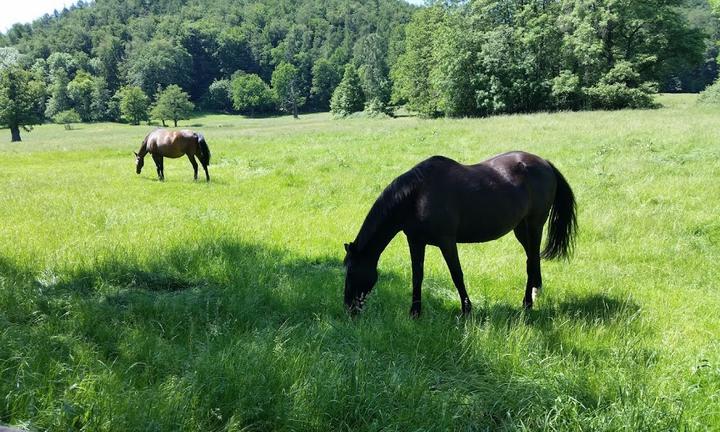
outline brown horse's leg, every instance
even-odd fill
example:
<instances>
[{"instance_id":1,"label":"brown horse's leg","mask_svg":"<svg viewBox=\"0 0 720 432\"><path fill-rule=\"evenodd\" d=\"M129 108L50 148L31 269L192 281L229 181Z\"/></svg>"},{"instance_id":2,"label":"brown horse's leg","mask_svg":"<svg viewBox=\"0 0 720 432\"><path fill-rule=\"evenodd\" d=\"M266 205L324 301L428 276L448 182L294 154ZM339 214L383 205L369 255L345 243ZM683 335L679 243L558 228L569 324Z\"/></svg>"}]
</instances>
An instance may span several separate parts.
<instances>
[{"instance_id":1,"label":"brown horse's leg","mask_svg":"<svg viewBox=\"0 0 720 432\"><path fill-rule=\"evenodd\" d=\"M194 171L194 180L197 181L198 175L198 165L193 154L188 153L187 155L189 160L193 167Z\"/></svg>"},{"instance_id":2,"label":"brown horse's leg","mask_svg":"<svg viewBox=\"0 0 720 432\"><path fill-rule=\"evenodd\" d=\"M524 219L514 230L514 234L525 250L527 259L526 262L527 280L523 304L526 309L531 309L536 298L542 287L542 281L540 267L540 250L542 231L542 224L539 228L532 225Z\"/></svg>"},{"instance_id":3,"label":"brown horse's leg","mask_svg":"<svg viewBox=\"0 0 720 432\"><path fill-rule=\"evenodd\" d=\"M459 260L455 239L453 239L445 242L439 246L450 271L452 279L457 289L461 302L463 315L467 315L470 313L472 306L465 287L463 274Z\"/></svg>"},{"instance_id":4,"label":"brown horse's leg","mask_svg":"<svg viewBox=\"0 0 720 432\"><path fill-rule=\"evenodd\" d=\"M157 170L159 179L160 181L164 181L163 159L162 155L152 154L152 157L156 165Z\"/></svg>"},{"instance_id":5,"label":"brown horse's leg","mask_svg":"<svg viewBox=\"0 0 720 432\"><path fill-rule=\"evenodd\" d=\"M421 288L424 275L424 261L426 244L415 239L408 237L408 241L412 265L412 280L413 286L412 303L410 311L410 315L413 317L419 317L421 310Z\"/></svg>"}]
</instances>

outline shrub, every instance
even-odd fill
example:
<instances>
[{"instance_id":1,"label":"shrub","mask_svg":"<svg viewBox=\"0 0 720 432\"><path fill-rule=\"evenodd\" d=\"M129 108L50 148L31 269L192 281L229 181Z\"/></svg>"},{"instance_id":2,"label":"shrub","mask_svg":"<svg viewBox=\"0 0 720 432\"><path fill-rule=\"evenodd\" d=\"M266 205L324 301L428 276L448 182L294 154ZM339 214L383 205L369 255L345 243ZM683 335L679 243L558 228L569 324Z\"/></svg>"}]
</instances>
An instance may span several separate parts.
<instances>
[{"instance_id":1,"label":"shrub","mask_svg":"<svg viewBox=\"0 0 720 432\"><path fill-rule=\"evenodd\" d=\"M64 124L66 130L72 130L72 123L80 123L82 120L79 114L73 109L70 109L59 112L52 117L52 121L57 124Z\"/></svg>"},{"instance_id":2,"label":"shrub","mask_svg":"<svg viewBox=\"0 0 720 432\"><path fill-rule=\"evenodd\" d=\"M705 104L720 104L720 79L709 86L699 94L698 103Z\"/></svg>"}]
</instances>

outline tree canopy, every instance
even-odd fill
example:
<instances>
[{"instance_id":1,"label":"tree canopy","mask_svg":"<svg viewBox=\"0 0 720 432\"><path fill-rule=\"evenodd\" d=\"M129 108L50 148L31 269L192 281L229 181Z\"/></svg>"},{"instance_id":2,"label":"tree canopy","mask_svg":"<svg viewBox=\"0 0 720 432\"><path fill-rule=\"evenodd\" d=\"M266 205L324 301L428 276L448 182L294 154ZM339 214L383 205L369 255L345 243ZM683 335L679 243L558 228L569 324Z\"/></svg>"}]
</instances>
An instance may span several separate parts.
<instances>
[{"instance_id":1,"label":"tree canopy","mask_svg":"<svg viewBox=\"0 0 720 432\"><path fill-rule=\"evenodd\" d=\"M433 0L418 8L402 0L372 1L336 0L165 0L141 1L105 0L93 2L79 1L76 5L26 24L16 24L0 37L0 68L14 65L31 72L31 80L45 89L40 100L46 119L72 109L85 121L137 119L122 112L120 89L135 86L154 101L158 91L174 85L189 95L190 101L204 109L252 112L272 110L267 102L272 98L278 111L293 112L332 109L343 115L356 110L360 99L368 111L389 111L391 105L407 104L410 109L429 116L464 116L560 109L590 109L650 106L655 91L699 91L716 79L720 21L712 12L720 13L720 0L489 0ZM357 81L340 83L350 63ZM243 99L246 95L257 95L263 102Z\"/></svg>"},{"instance_id":2,"label":"tree canopy","mask_svg":"<svg viewBox=\"0 0 720 432\"><path fill-rule=\"evenodd\" d=\"M42 123L43 118L41 102L44 98L42 85L34 80L31 73L22 69L18 66L0 67L0 127L8 127L11 132L11 142L21 141L20 128L30 131L31 126Z\"/></svg>"}]
</instances>

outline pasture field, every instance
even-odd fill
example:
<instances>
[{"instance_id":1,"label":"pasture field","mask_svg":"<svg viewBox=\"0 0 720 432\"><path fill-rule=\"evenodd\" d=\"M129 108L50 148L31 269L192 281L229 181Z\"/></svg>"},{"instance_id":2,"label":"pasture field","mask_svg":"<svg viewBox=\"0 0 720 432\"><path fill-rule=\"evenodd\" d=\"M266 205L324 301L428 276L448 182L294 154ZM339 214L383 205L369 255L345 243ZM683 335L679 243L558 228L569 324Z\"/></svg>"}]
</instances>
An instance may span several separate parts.
<instances>
[{"instance_id":1,"label":"pasture field","mask_svg":"<svg viewBox=\"0 0 720 432\"><path fill-rule=\"evenodd\" d=\"M332 120L328 114L263 119L210 115L181 123L204 132L212 151L211 183L195 182L187 159L165 160L166 183L159 183L150 157L141 176L135 174L132 154L151 127L108 124L80 125L71 131L49 124L23 134L24 143L10 144L8 130L1 130L0 161L0 422L34 430L143 431L394 430L719 431L720 425L720 109L696 106L694 95L660 96L664 108L646 111L556 113L459 120L405 118ZM545 292L532 312L521 310L525 273L525 253L511 234L493 243L460 246L460 256L474 309L469 319L459 318L460 303L439 250L428 247L422 318L410 320L411 278L407 244L400 233L380 260L380 280L360 317L350 320L342 304L344 242L353 239L373 201L392 179L430 155L441 154L469 164L515 148L533 152L553 161L573 187L579 207L579 237L573 261L543 263Z\"/></svg>"}]
</instances>

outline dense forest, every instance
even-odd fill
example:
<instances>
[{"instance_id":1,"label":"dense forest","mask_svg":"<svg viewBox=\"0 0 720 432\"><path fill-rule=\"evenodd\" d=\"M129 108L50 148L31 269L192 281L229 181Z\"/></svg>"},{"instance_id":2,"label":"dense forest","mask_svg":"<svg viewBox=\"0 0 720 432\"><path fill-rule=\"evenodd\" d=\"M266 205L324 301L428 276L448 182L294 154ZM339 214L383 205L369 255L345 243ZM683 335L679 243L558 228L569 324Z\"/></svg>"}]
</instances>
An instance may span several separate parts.
<instances>
[{"instance_id":1,"label":"dense forest","mask_svg":"<svg viewBox=\"0 0 720 432\"><path fill-rule=\"evenodd\" d=\"M26 113L0 113L0 124L35 124L49 118L58 122L121 120L137 123L147 119L178 120L194 109L261 114L278 110L293 113L331 109L339 115L361 110L389 112L389 105L403 105L428 116L458 116L560 109L612 108L649 106L655 91L699 91L715 79L719 25L707 0L508 0L436 1L419 8L400 0L100 0L85 2L27 24L15 24L0 39L0 99L10 101L21 92L28 96Z\"/></svg>"}]
</instances>

